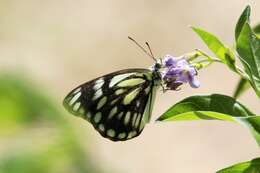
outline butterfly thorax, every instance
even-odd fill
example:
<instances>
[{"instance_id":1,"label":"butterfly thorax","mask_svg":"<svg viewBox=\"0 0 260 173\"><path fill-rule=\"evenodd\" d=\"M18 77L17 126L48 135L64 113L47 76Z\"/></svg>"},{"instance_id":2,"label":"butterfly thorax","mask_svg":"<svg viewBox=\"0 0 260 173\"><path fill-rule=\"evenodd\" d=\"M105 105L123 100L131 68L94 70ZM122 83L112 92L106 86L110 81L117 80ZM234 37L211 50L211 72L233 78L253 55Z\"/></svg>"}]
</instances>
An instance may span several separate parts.
<instances>
[{"instance_id":1,"label":"butterfly thorax","mask_svg":"<svg viewBox=\"0 0 260 173\"><path fill-rule=\"evenodd\" d=\"M162 76L160 71L162 68L162 64L158 62L156 62L152 68L153 78L153 82L154 80L155 85L160 85L162 80Z\"/></svg>"}]
</instances>

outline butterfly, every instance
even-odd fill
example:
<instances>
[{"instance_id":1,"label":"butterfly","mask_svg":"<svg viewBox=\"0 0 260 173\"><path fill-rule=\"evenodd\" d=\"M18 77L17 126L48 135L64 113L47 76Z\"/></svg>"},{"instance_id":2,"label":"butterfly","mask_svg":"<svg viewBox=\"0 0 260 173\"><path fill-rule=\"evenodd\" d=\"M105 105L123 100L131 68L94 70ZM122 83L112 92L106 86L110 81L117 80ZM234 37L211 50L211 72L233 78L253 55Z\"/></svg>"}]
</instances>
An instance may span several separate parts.
<instances>
[{"instance_id":1,"label":"butterfly","mask_svg":"<svg viewBox=\"0 0 260 173\"><path fill-rule=\"evenodd\" d=\"M65 98L63 102L64 107L72 114L81 117L90 122L97 131L104 137L114 141L123 141L131 139L140 135L146 124L150 121L154 101L157 89L162 86L164 90L164 81L167 88L175 90L180 84L178 81L171 85L171 81L176 81L176 78L168 78L165 81L162 77L161 69L164 69L161 58L160 61L155 59L148 43L146 41L146 44L151 52L149 53L133 39L130 36L129 39L139 46L146 54L155 60L155 64L149 69L145 69L139 68L122 70L111 73L97 78L80 85L71 91Z\"/></svg>"}]
</instances>

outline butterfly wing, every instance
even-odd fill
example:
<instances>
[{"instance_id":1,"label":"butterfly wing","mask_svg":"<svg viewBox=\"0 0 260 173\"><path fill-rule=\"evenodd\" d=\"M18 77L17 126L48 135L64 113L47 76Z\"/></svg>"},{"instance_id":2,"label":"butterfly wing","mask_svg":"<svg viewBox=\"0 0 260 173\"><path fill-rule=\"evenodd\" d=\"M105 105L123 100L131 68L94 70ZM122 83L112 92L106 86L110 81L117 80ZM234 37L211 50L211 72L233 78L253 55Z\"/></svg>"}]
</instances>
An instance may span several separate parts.
<instances>
[{"instance_id":1,"label":"butterfly wing","mask_svg":"<svg viewBox=\"0 0 260 173\"><path fill-rule=\"evenodd\" d=\"M153 71L146 69L127 69L108 74L88 82L77 87L68 94L64 100L63 105L70 113L88 120L101 135L114 141L121 141L133 138L139 135L150 118L153 99L155 95L155 89L156 89L153 77Z\"/></svg>"}]
</instances>

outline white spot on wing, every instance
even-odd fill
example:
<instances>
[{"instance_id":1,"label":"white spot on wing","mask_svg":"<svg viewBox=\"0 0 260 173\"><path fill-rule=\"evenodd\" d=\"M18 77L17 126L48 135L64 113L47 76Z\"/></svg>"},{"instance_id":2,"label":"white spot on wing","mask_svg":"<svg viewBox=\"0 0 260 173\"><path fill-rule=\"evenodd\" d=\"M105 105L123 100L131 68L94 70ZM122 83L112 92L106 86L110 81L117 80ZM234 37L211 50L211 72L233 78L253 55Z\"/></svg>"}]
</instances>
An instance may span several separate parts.
<instances>
[{"instance_id":1,"label":"white spot on wing","mask_svg":"<svg viewBox=\"0 0 260 173\"><path fill-rule=\"evenodd\" d=\"M99 89L103 86L104 82L103 78L98 79L95 83L94 88L93 86L94 90L98 90Z\"/></svg>"},{"instance_id":2,"label":"white spot on wing","mask_svg":"<svg viewBox=\"0 0 260 173\"><path fill-rule=\"evenodd\" d=\"M124 112L120 112L117 116L120 121L122 117L124 113Z\"/></svg>"},{"instance_id":3,"label":"white spot on wing","mask_svg":"<svg viewBox=\"0 0 260 173\"><path fill-rule=\"evenodd\" d=\"M118 75L113 77L110 82L109 85L110 89L112 87L119 82L128 77L136 73L127 73L125 74Z\"/></svg>"},{"instance_id":4,"label":"white spot on wing","mask_svg":"<svg viewBox=\"0 0 260 173\"><path fill-rule=\"evenodd\" d=\"M78 93L81 89L80 87L76 89L73 93L74 94Z\"/></svg>"},{"instance_id":5,"label":"white spot on wing","mask_svg":"<svg viewBox=\"0 0 260 173\"><path fill-rule=\"evenodd\" d=\"M99 112L95 114L94 121L95 123L99 123L102 117L102 116L101 112Z\"/></svg>"},{"instance_id":6,"label":"white spot on wing","mask_svg":"<svg viewBox=\"0 0 260 173\"><path fill-rule=\"evenodd\" d=\"M148 94L150 92L151 88L149 85L145 90L145 94Z\"/></svg>"},{"instance_id":7,"label":"white spot on wing","mask_svg":"<svg viewBox=\"0 0 260 173\"><path fill-rule=\"evenodd\" d=\"M129 87L138 85L145 82L145 80L141 78L135 78L131 79L128 79L121 82L117 84L119 87Z\"/></svg>"},{"instance_id":8,"label":"white spot on wing","mask_svg":"<svg viewBox=\"0 0 260 173\"><path fill-rule=\"evenodd\" d=\"M136 105L138 108L140 105L140 100L137 100Z\"/></svg>"},{"instance_id":9,"label":"white spot on wing","mask_svg":"<svg viewBox=\"0 0 260 173\"><path fill-rule=\"evenodd\" d=\"M119 95L125 92L125 89L119 89L114 92L116 93L114 94Z\"/></svg>"},{"instance_id":10,"label":"white spot on wing","mask_svg":"<svg viewBox=\"0 0 260 173\"><path fill-rule=\"evenodd\" d=\"M126 133L124 131L122 134L121 132L118 136L119 139L122 139L126 137Z\"/></svg>"},{"instance_id":11,"label":"white spot on wing","mask_svg":"<svg viewBox=\"0 0 260 173\"><path fill-rule=\"evenodd\" d=\"M129 123L130 119L131 112L128 111L125 116L124 120L124 124L127 125Z\"/></svg>"},{"instance_id":12,"label":"white spot on wing","mask_svg":"<svg viewBox=\"0 0 260 173\"><path fill-rule=\"evenodd\" d=\"M82 103L78 102L73 106L73 111L77 111L79 108L81 104Z\"/></svg>"},{"instance_id":13,"label":"white spot on wing","mask_svg":"<svg viewBox=\"0 0 260 173\"><path fill-rule=\"evenodd\" d=\"M95 92L95 93L93 97L93 100L95 100L102 96L103 93L101 88L99 89Z\"/></svg>"},{"instance_id":14,"label":"white spot on wing","mask_svg":"<svg viewBox=\"0 0 260 173\"><path fill-rule=\"evenodd\" d=\"M124 97L123 104L126 105L130 104L136 97L140 91L140 88L138 88L134 90L129 93Z\"/></svg>"},{"instance_id":15,"label":"white spot on wing","mask_svg":"<svg viewBox=\"0 0 260 173\"><path fill-rule=\"evenodd\" d=\"M141 120L141 122L139 126L139 131L141 131L144 127L146 123L144 120Z\"/></svg>"},{"instance_id":16,"label":"white spot on wing","mask_svg":"<svg viewBox=\"0 0 260 173\"><path fill-rule=\"evenodd\" d=\"M97 110L98 110L105 105L107 101L107 97L103 97L98 103L97 106Z\"/></svg>"},{"instance_id":17,"label":"white spot on wing","mask_svg":"<svg viewBox=\"0 0 260 173\"><path fill-rule=\"evenodd\" d=\"M81 107L78 111L80 115L84 115L85 113L85 111L83 107Z\"/></svg>"},{"instance_id":18,"label":"white spot on wing","mask_svg":"<svg viewBox=\"0 0 260 173\"><path fill-rule=\"evenodd\" d=\"M75 95L74 95L72 99L70 100L69 105L73 105L81 95L81 92L79 92Z\"/></svg>"},{"instance_id":19,"label":"white spot on wing","mask_svg":"<svg viewBox=\"0 0 260 173\"><path fill-rule=\"evenodd\" d=\"M112 102L111 100L111 105L113 105L120 99L118 98L114 99Z\"/></svg>"},{"instance_id":20,"label":"white spot on wing","mask_svg":"<svg viewBox=\"0 0 260 173\"><path fill-rule=\"evenodd\" d=\"M135 122L135 126L134 124L135 128L138 128L139 124L140 124L140 120L142 116L141 114L138 114L136 119Z\"/></svg>"},{"instance_id":21,"label":"white spot on wing","mask_svg":"<svg viewBox=\"0 0 260 173\"><path fill-rule=\"evenodd\" d=\"M129 132L129 133L127 137L128 139L132 138L137 135L137 132L136 131L133 131Z\"/></svg>"},{"instance_id":22,"label":"white spot on wing","mask_svg":"<svg viewBox=\"0 0 260 173\"><path fill-rule=\"evenodd\" d=\"M88 111L86 115L89 120L92 116L93 115L89 112Z\"/></svg>"},{"instance_id":23,"label":"white spot on wing","mask_svg":"<svg viewBox=\"0 0 260 173\"><path fill-rule=\"evenodd\" d=\"M108 118L109 119L111 119L117 112L117 107L115 106L110 112Z\"/></svg>"},{"instance_id":24,"label":"white spot on wing","mask_svg":"<svg viewBox=\"0 0 260 173\"><path fill-rule=\"evenodd\" d=\"M107 135L110 137L114 137L115 135L115 131L113 129L109 129L107 132Z\"/></svg>"},{"instance_id":25,"label":"white spot on wing","mask_svg":"<svg viewBox=\"0 0 260 173\"><path fill-rule=\"evenodd\" d=\"M105 128L103 124L99 124L98 128L99 128L100 131L104 132L105 130Z\"/></svg>"},{"instance_id":26,"label":"white spot on wing","mask_svg":"<svg viewBox=\"0 0 260 173\"><path fill-rule=\"evenodd\" d=\"M138 113L134 113L132 120L132 126L136 125L135 124Z\"/></svg>"}]
</instances>

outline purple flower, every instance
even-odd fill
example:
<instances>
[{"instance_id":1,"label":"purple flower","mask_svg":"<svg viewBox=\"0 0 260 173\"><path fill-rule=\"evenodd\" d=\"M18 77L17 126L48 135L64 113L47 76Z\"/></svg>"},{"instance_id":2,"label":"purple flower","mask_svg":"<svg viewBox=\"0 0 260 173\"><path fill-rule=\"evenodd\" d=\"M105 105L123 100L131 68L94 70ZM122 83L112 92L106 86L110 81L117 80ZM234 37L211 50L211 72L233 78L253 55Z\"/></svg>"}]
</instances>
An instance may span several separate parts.
<instances>
[{"instance_id":1,"label":"purple flower","mask_svg":"<svg viewBox=\"0 0 260 173\"><path fill-rule=\"evenodd\" d=\"M170 55L166 55L163 60L163 65L165 69L165 70L162 74L163 79L166 85L167 89L173 90L177 90L179 87L181 85L185 83L189 83L191 87L196 88L198 88L200 85L199 81L194 77L198 74L197 73L196 69L187 62L184 58L184 57L177 58Z\"/></svg>"}]
</instances>

